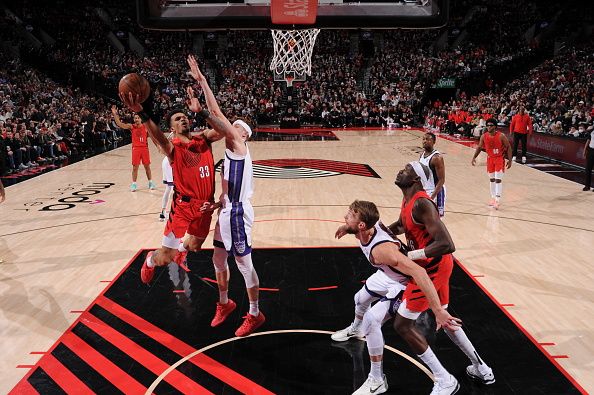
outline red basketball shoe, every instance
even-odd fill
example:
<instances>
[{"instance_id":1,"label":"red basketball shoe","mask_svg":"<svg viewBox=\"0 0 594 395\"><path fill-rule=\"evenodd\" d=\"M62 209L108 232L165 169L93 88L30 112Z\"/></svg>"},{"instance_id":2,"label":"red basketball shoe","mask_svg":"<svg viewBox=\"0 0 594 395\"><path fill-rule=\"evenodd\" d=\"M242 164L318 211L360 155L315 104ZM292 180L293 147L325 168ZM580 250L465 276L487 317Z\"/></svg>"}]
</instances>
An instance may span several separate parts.
<instances>
[{"instance_id":1,"label":"red basketball shoe","mask_svg":"<svg viewBox=\"0 0 594 395\"><path fill-rule=\"evenodd\" d=\"M154 251L150 251L147 255L146 259L145 260L141 269L141 281L145 284L149 284L152 280L154 276L155 269L154 267L150 267L146 264L151 258L153 254Z\"/></svg>"},{"instance_id":2,"label":"red basketball shoe","mask_svg":"<svg viewBox=\"0 0 594 395\"><path fill-rule=\"evenodd\" d=\"M211 322L211 327L215 327L223 323L230 314L234 311L236 307L236 303L230 299L226 304L221 304L217 301L215 315Z\"/></svg>"},{"instance_id":3,"label":"red basketball shoe","mask_svg":"<svg viewBox=\"0 0 594 395\"><path fill-rule=\"evenodd\" d=\"M254 316L248 313L245 317L243 324L236 330L235 335L239 337L247 336L253 333L257 329L264 323L266 319L261 311L258 316Z\"/></svg>"}]
</instances>

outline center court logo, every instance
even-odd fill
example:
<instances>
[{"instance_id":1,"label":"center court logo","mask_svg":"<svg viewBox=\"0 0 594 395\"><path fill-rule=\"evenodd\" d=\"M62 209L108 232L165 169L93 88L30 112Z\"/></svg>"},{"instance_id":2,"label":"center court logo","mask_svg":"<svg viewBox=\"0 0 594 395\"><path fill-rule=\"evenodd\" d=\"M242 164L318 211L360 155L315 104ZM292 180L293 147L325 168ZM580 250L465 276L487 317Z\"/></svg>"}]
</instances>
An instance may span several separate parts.
<instances>
[{"instance_id":1,"label":"center court logo","mask_svg":"<svg viewBox=\"0 0 594 395\"><path fill-rule=\"evenodd\" d=\"M346 162L318 159L269 159L265 160L258 160L253 162L254 177L259 178L293 179L306 178L318 178L342 175L343 174L375 178L381 178L369 165L365 164ZM216 166L216 170L219 172L223 162L221 159Z\"/></svg>"},{"instance_id":2,"label":"center court logo","mask_svg":"<svg viewBox=\"0 0 594 395\"><path fill-rule=\"evenodd\" d=\"M60 211L74 208L78 204L84 203L91 204L100 203L104 201L96 199L92 196L99 194L105 189L115 185L114 183L91 183L87 185L83 183L72 183L60 188L48 194L54 196L40 197L36 198L23 204L26 208L16 209L27 211L34 209L40 211ZM48 204L52 200L56 201Z\"/></svg>"}]
</instances>

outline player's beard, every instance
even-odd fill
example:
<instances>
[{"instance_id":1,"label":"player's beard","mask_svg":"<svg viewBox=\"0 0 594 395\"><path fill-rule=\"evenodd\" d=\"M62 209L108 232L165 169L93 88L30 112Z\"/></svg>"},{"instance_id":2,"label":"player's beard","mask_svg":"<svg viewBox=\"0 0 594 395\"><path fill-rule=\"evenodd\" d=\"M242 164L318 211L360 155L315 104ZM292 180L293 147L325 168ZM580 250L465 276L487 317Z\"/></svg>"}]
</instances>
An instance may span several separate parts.
<instances>
[{"instance_id":1,"label":"player's beard","mask_svg":"<svg viewBox=\"0 0 594 395\"><path fill-rule=\"evenodd\" d=\"M181 126L179 133L180 134L186 136L184 137L189 137L190 135L190 127L188 126Z\"/></svg>"},{"instance_id":2,"label":"player's beard","mask_svg":"<svg viewBox=\"0 0 594 395\"><path fill-rule=\"evenodd\" d=\"M349 225L345 230L346 233L349 234L357 234L358 230L358 229L350 227Z\"/></svg>"}]
</instances>

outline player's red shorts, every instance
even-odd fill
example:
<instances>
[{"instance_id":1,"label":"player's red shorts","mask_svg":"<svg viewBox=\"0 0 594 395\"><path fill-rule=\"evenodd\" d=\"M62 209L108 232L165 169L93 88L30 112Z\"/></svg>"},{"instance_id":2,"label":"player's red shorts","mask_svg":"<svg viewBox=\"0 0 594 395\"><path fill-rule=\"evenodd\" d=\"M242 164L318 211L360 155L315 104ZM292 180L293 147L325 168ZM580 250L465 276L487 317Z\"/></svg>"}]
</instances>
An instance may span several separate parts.
<instances>
[{"instance_id":1,"label":"player's red shorts","mask_svg":"<svg viewBox=\"0 0 594 395\"><path fill-rule=\"evenodd\" d=\"M181 200L179 196L174 196L168 220L164 232L165 236L172 232L176 238L183 238L186 232L191 235L204 239L208 236L212 216L212 212L201 212L200 209L205 200L192 199L188 202Z\"/></svg>"},{"instance_id":2,"label":"player's red shorts","mask_svg":"<svg viewBox=\"0 0 594 395\"><path fill-rule=\"evenodd\" d=\"M487 173L501 172L505 172L505 161L504 157L498 156L494 157L487 157Z\"/></svg>"},{"instance_id":3,"label":"player's red shorts","mask_svg":"<svg viewBox=\"0 0 594 395\"><path fill-rule=\"evenodd\" d=\"M439 263L439 267L437 271L431 274L430 266L428 267L429 269L428 274L436 289L441 303L443 305L449 304L449 281L453 268L453 257L450 253L442 257ZM403 300L406 300L406 305L407 309L416 312L423 312L429 308L429 303L427 298L414 281L410 281L405 290L403 296Z\"/></svg>"},{"instance_id":4,"label":"player's red shorts","mask_svg":"<svg viewBox=\"0 0 594 395\"><path fill-rule=\"evenodd\" d=\"M141 164L146 165L150 164L150 155L148 147L132 147L132 164L133 166L137 166Z\"/></svg>"}]
</instances>

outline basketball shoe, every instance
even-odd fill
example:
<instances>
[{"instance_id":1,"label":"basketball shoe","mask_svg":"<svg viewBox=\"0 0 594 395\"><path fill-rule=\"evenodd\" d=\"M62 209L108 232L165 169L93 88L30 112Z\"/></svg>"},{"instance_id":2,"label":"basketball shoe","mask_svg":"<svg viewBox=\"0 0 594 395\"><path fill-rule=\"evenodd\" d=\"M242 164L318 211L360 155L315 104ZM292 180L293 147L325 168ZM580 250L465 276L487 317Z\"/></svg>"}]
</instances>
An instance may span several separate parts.
<instances>
[{"instance_id":1,"label":"basketball shoe","mask_svg":"<svg viewBox=\"0 0 594 395\"><path fill-rule=\"evenodd\" d=\"M226 304L222 304L217 301L215 314L211 322L211 327L215 327L223 323L226 319L236 308L236 303L232 300L230 298Z\"/></svg>"},{"instance_id":2,"label":"basketball shoe","mask_svg":"<svg viewBox=\"0 0 594 395\"><path fill-rule=\"evenodd\" d=\"M466 368L466 372L469 377L478 381L486 385L489 385L495 383L495 378L491 368L487 367L485 368L482 374L476 365L470 365Z\"/></svg>"},{"instance_id":3,"label":"basketball shoe","mask_svg":"<svg viewBox=\"0 0 594 395\"><path fill-rule=\"evenodd\" d=\"M148 187L150 190L154 190L156 187L155 183L151 180L150 182L149 180Z\"/></svg>"},{"instance_id":4,"label":"basketball shoe","mask_svg":"<svg viewBox=\"0 0 594 395\"><path fill-rule=\"evenodd\" d=\"M364 338L364 337L361 333L358 328L353 328L353 324L352 324L347 327L332 334L331 337L332 340L342 342L342 341L346 341L352 337Z\"/></svg>"},{"instance_id":5,"label":"basketball shoe","mask_svg":"<svg viewBox=\"0 0 594 395\"><path fill-rule=\"evenodd\" d=\"M153 251L150 251L147 255L146 259L145 260L141 269L141 281L145 284L149 284L152 280L154 276L155 269L154 267L150 267L146 264L151 258L153 254Z\"/></svg>"},{"instance_id":6,"label":"basketball shoe","mask_svg":"<svg viewBox=\"0 0 594 395\"><path fill-rule=\"evenodd\" d=\"M436 381L433 387L433 389L430 395L451 395L457 393L460 387L460 386L457 380L454 376L450 375L448 379L440 381Z\"/></svg>"},{"instance_id":7,"label":"basketball shoe","mask_svg":"<svg viewBox=\"0 0 594 395\"><path fill-rule=\"evenodd\" d=\"M137 185L134 181L130 186L130 190L131 192L135 192L137 189Z\"/></svg>"},{"instance_id":8,"label":"basketball shoe","mask_svg":"<svg viewBox=\"0 0 594 395\"><path fill-rule=\"evenodd\" d=\"M356 390L352 395L372 395L384 393L388 390L388 384L385 375L382 375L382 380L377 380L370 376L368 376L367 380L363 384L363 385Z\"/></svg>"},{"instance_id":9,"label":"basketball shoe","mask_svg":"<svg viewBox=\"0 0 594 395\"><path fill-rule=\"evenodd\" d=\"M495 205L496 201L496 199L495 198L491 198L491 200L490 200L488 205L492 207Z\"/></svg>"},{"instance_id":10,"label":"basketball shoe","mask_svg":"<svg viewBox=\"0 0 594 395\"><path fill-rule=\"evenodd\" d=\"M240 327L236 330L235 335L239 337L247 336L253 333L257 329L264 323L266 319L262 312L259 312L258 316L254 316L248 313L244 318L244 321Z\"/></svg>"}]
</instances>

